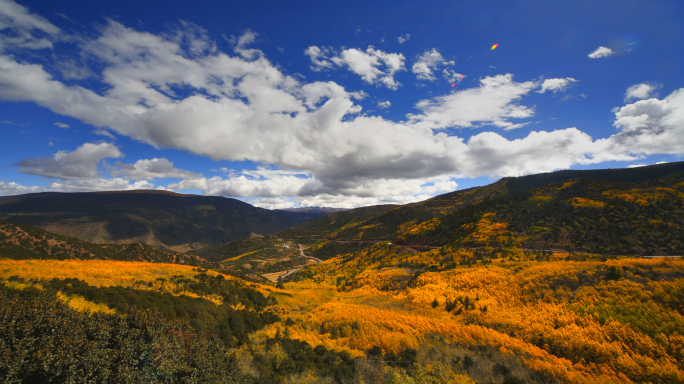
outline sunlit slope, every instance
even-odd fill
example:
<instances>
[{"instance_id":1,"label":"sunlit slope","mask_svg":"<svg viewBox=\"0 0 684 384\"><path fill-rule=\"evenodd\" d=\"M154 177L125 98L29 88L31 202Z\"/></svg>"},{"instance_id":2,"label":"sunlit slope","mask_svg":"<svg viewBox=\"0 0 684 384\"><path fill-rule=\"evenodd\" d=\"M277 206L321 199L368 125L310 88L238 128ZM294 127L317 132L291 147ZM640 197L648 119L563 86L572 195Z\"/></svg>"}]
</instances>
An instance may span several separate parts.
<instances>
[{"instance_id":1,"label":"sunlit slope","mask_svg":"<svg viewBox=\"0 0 684 384\"><path fill-rule=\"evenodd\" d=\"M382 211L378 211L378 207L370 207L327 215L281 232L276 236L290 238L311 239L360 240L403 240L411 236L413 244L430 244L434 242L440 245L449 240L449 236L445 235L438 238L426 233L425 228L417 228L433 219L450 221L449 215L453 216L458 211L474 204L487 203L498 198L514 201L532 193L537 193L547 185L562 185L566 182L579 179L594 180L603 180L599 188L621 190L637 188L649 188L673 184L666 180L671 175L684 171L684 162L679 162L627 169L583 170L571 170L502 179L490 185L452 192L435 197L422 202L393 207L386 206ZM560 198L568 197L568 193L577 193L577 197L583 197L587 193L574 187L565 192ZM455 230L449 227L444 232Z\"/></svg>"},{"instance_id":2,"label":"sunlit slope","mask_svg":"<svg viewBox=\"0 0 684 384\"><path fill-rule=\"evenodd\" d=\"M254 207L238 200L214 196L185 195L163 191L123 191L119 192L76 193L45 193L0 197L0 219L40 227L56 233L77 238L94 243L143 243L180 252L223 243L255 233L267 235L291 227L321 213L306 213L275 211Z\"/></svg>"},{"instance_id":3,"label":"sunlit slope","mask_svg":"<svg viewBox=\"0 0 684 384\"><path fill-rule=\"evenodd\" d=\"M600 256L563 254L527 253L512 249L484 255L480 251L452 248L411 254L385 244L378 244L367 250L341 256L299 273L287 287L311 285L336 285L339 298L312 310L305 323L316 322L333 339L354 348L367 348L373 344L394 353L408 347L418 349L425 360L437 358L455 359L457 367L479 382L496 382L496 364L503 366L524 382L625 382L682 383L684 378L684 261L680 259L649 260L632 258L602 261Z\"/></svg>"},{"instance_id":4,"label":"sunlit slope","mask_svg":"<svg viewBox=\"0 0 684 384\"><path fill-rule=\"evenodd\" d=\"M343 255L302 272L298 282L287 282L284 289L255 284L245 284L231 277L182 265L93 260L0 260L0 279L18 288L30 281L43 285L45 290L61 290L56 298L79 310L91 310L102 304L130 317L127 324L134 324L141 316L137 308L156 308L163 317L192 325L193 332L176 324L171 328L162 320L144 325L152 334L151 341L168 334L183 352L183 340L193 337L192 345L202 342L195 338L218 332L218 344L236 348L237 367L222 374L234 376L247 375L237 382L293 382L311 368L309 382L363 383L381 376L376 382L395 383L391 377L405 377L408 383L478 382L575 383L684 383L684 338L680 332L684 325L684 262L680 260L652 260L630 259L600 261L599 257L563 254L529 255L515 250L488 258L472 250L444 249L410 254L380 243L360 252ZM176 366L155 348L152 357L167 362L163 372L191 369L185 365ZM200 358L193 349L178 360ZM292 348L299 340L308 343L308 349ZM107 333L111 321L98 318ZM333 369L347 369L337 381ZM134 337L137 328L131 328L131 332L117 337ZM42 349L48 354L52 347L46 344ZM14 299L5 295L3 305ZM61 316L51 309L48 316ZM54 321L65 323L64 317Z\"/></svg>"},{"instance_id":5,"label":"sunlit slope","mask_svg":"<svg viewBox=\"0 0 684 384\"><path fill-rule=\"evenodd\" d=\"M62 279L69 278L76 278L94 286L111 286L132 287L138 285L151 283L155 286L161 286L160 277L169 280L171 276L177 275L187 278L192 278L199 273L196 267L175 264L155 263L149 263L130 261L96 260L5 260L0 260L0 278L8 278L12 276L16 276L29 280L50 280L54 278ZM173 290L175 286L167 284L166 289ZM220 275L216 272L206 272L213 276Z\"/></svg>"},{"instance_id":6,"label":"sunlit slope","mask_svg":"<svg viewBox=\"0 0 684 384\"><path fill-rule=\"evenodd\" d=\"M321 239L352 240L369 240L392 239L396 238L402 224L411 221L422 222L486 198L494 194L504 193L506 182L499 182L483 187L477 187L438 196L419 203L409 204L401 206L385 205L360 208L348 211L334 213L315 219L278 233L276 236L284 238L320 240Z\"/></svg>"},{"instance_id":7,"label":"sunlit slope","mask_svg":"<svg viewBox=\"0 0 684 384\"><path fill-rule=\"evenodd\" d=\"M0 258L19 259L90 259L140 261L163 263L175 263L204 266L213 266L214 264L198 256L177 253L166 251L144 244L119 244L101 245L89 243L78 239L54 234L42 229L26 225L0 221Z\"/></svg>"},{"instance_id":8,"label":"sunlit slope","mask_svg":"<svg viewBox=\"0 0 684 384\"><path fill-rule=\"evenodd\" d=\"M5 260L0 260L0 332L3 342L0 347L4 359L0 364L0 378L13 381L58 382L80 381L87 376L95 382L209 382L214 383L255 382L248 376L243 377L236 367L235 348L249 343L249 334L277 320L278 316L266 308L275 303L263 294L256 285L249 286L240 280L214 272L180 265L96 260Z\"/></svg>"},{"instance_id":9,"label":"sunlit slope","mask_svg":"<svg viewBox=\"0 0 684 384\"><path fill-rule=\"evenodd\" d=\"M574 171L564 171L513 178L506 178L489 185L445 194L422 202L392 208L384 212L358 215L347 220L336 220L331 214L275 235L306 239L324 239L342 241L369 240L385 240L407 245L490 247L511 246L536 249L555 249L616 254L652 254L677 255L684 252L684 224L681 220L684 204L684 162L629 169Z\"/></svg>"},{"instance_id":10,"label":"sunlit slope","mask_svg":"<svg viewBox=\"0 0 684 384\"><path fill-rule=\"evenodd\" d=\"M234 311L244 311L260 312L275 302L266 299L267 287L252 283L248 286L244 280L216 272L195 267L172 264L101 260L0 260L0 279L7 285L16 282L20 284L36 284L45 288L55 289L68 297L84 298L93 304L104 305L123 313L133 306L143 309L157 308L171 320L188 320L199 330L219 326L221 319L226 320L232 312L225 313L226 306ZM243 329L229 332L223 338L228 345L247 342L247 333ZM276 321L272 314L266 314L264 319L251 327L250 331L255 331L270 321Z\"/></svg>"},{"instance_id":11,"label":"sunlit slope","mask_svg":"<svg viewBox=\"0 0 684 384\"><path fill-rule=\"evenodd\" d=\"M639 182L623 182L586 178L574 179L552 183L538 188L499 196L426 221L406 223L396 241L405 244L446 244L470 247L489 247L512 246L536 249L556 249L613 254L670 255L681 255L684 250L684 172L677 172L669 175Z\"/></svg>"}]
</instances>

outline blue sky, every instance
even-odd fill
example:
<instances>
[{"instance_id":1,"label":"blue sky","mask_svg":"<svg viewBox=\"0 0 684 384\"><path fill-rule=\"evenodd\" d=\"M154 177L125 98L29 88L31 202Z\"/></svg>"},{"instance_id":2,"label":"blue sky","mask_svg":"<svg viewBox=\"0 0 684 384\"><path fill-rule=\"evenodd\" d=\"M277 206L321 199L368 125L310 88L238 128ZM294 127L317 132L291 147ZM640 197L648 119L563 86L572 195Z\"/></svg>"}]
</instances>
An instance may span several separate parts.
<instances>
[{"instance_id":1,"label":"blue sky","mask_svg":"<svg viewBox=\"0 0 684 384\"><path fill-rule=\"evenodd\" d=\"M563 169L616 168L681 160L684 149L684 74L682 45L684 5L681 1L451 1L303 2L147 1L87 2L68 0L57 2L0 0L0 195L48 191L87 191L159 188L188 193L234 197L265 208L319 206L346 207L419 201L435 195L492 182L500 178Z\"/></svg>"}]
</instances>

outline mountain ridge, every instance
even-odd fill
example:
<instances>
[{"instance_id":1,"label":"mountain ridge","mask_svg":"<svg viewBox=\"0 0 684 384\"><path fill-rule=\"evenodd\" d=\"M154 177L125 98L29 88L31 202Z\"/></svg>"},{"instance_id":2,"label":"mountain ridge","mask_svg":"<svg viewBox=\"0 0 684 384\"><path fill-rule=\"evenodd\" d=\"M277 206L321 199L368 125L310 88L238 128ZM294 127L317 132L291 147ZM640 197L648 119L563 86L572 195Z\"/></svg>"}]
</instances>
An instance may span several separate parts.
<instances>
[{"instance_id":1,"label":"mountain ridge","mask_svg":"<svg viewBox=\"0 0 684 384\"><path fill-rule=\"evenodd\" d=\"M522 244L529 246L554 244L561 249L572 249L601 252L635 252L640 254L666 252L661 244L657 248L641 247L635 239L629 240L630 246L621 247L613 245L605 249L597 246L600 241L594 240L581 242L581 246L568 239L559 240L560 234L553 234L554 240L530 240L538 235L529 234L532 223L522 229L522 218L542 212L548 224L535 226L542 228L555 225L564 226L574 220L573 215L582 220L588 232L594 233L596 224L592 222L601 219L599 211L590 211L586 198L605 208L606 215L617 215L614 220L632 220L642 216L657 221L662 219L663 214L647 211L651 209L664 209L652 204L629 202L628 193L651 194L652 203L659 201L663 204L671 198L674 205L680 204L681 196L676 191L680 190L679 180L684 174L684 161L635 168L595 170L568 170L517 177L507 177L488 185L456 191L437 196L424 201L395 207L384 212L355 216L353 220L342 222L331 222L332 215L327 215L280 232L275 236L302 239L321 239L348 241L369 241L386 240L408 245L444 245L454 240L453 234L459 230L455 225L475 225L482 220L486 209L511 210L505 204L512 204L522 210L517 216L508 211L506 218L493 219L492 223L502 223L507 220L516 226ZM627 223L621 222L615 232L626 243L625 236L647 236L635 228L626 229ZM474 210L481 210L475 221L452 221L453 217ZM564 219L555 224L554 216L564 215ZM574 231L574 239L583 236L579 229ZM639 213L622 214L622 208ZM550 186L559 190L543 192ZM653 227L652 223L644 221L643 226ZM589 247L584 245L590 241L596 246ZM671 221L664 221L670 225L679 225ZM502 199L498 204L491 203L497 199ZM604 229L613 228L613 222ZM535 200L524 203L525 198ZM485 203L490 205L473 208ZM541 202L553 204L542 206ZM670 248L669 253L676 252ZM532 197L536 194L542 197Z\"/></svg>"},{"instance_id":2,"label":"mountain ridge","mask_svg":"<svg viewBox=\"0 0 684 384\"><path fill-rule=\"evenodd\" d=\"M223 243L255 233L268 235L293 226L321 214L314 212L293 212L273 211L252 206L239 200L216 196L186 195L168 191L139 190L135 191L110 191L72 193L49 192L0 197L0 219L44 228L52 232L100 244L141 242L177 252L181 252Z\"/></svg>"},{"instance_id":3,"label":"mountain ridge","mask_svg":"<svg viewBox=\"0 0 684 384\"><path fill-rule=\"evenodd\" d=\"M216 265L198 256L166 251L142 243L101 245L89 243L78 239L55 234L40 228L0 220L0 258L19 259L53 259L60 260L71 259L90 260L94 259L107 260L136 261L182 264L215 268Z\"/></svg>"}]
</instances>

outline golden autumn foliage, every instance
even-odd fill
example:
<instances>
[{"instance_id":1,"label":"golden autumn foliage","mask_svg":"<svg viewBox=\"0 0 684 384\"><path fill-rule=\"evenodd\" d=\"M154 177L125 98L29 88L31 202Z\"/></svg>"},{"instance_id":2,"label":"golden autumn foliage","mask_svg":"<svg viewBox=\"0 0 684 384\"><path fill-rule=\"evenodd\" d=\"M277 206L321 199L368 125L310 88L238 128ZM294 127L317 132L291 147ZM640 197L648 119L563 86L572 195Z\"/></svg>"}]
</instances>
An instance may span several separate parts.
<instances>
[{"instance_id":1,"label":"golden autumn foliage","mask_svg":"<svg viewBox=\"0 0 684 384\"><path fill-rule=\"evenodd\" d=\"M467 244L481 245L498 246L512 246L519 245L521 239L508 229L508 224L504 222L495 222L496 214L491 212L484 214L480 220L474 223L461 225L461 230L470 231L469 235L462 239L462 243Z\"/></svg>"},{"instance_id":2,"label":"golden autumn foliage","mask_svg":"<svg viewBox=\"0 0 684 384\"><path fill-rule=\"evenodd\" d=\"M597 208L601 208L605 206L605 202L597 201L589 199L577 197L576 197L571 200L571 204L575 207L584 207Z\"/></svg>"},{"instance_id":3,"label":"golden autumn foliage","mask_svg":"<svg viewBox=\"0 0 684 384\"><path fill-rule=\"evenodd\" d=\"M57 292L57 296L59 300L65 303L74 309L80 312L95 313L102 313L113 314L117 312L113 309L109 308L107 305L94 303L89 301L82 297L77 295L67 295Z\"/></svg>"},{"instance_id":4,"label":"golden autumn foliage","mask_svg":"<svg viewBox=\"0 0 684 384\"><path fill-rule=\"evenodd\" d=\"M178 275L189 277L197 274L193 267L174 264L151 263L118 261L89 260L20 260L0 259L0 277L8 277L16 275L26 279L77 278L93 286L132 286L136 281L153 282L160 277Z\"/></svg>"},{"instance_id":5,"label":"golden autumn foliage","mask_svg":"<svg viewBox=\"0 0 684 384\"><path fill-rule=\"evenodd\" d=\"M627 258L603 261L592 255L578 255L559 252L547 255L541 262L520 250L486 263L476 260L472 265L465 262L477 256L474 250L442 248L422 253L403 252L397 247L378 245L364 252L340 256L315 267L313 280L287 284L288 289L307 283L309 288L336 284L338 288L327 301L322 301L302 312L296 333L301 338L311 340L307 333L316 333L316 340L338 348L364 350L376 345L388 351L397 351L407 348L426 348L434 337L458 347L478 345L496 350L504 356L519 356L526 369L539 372L560 382L648 382L659 383L684 382L684 261L676 259L651 260ZM449 259L462 262L461 266L442 271L429 272L430 266L437 267Z\"/></svg>"},{"instance_id":6,"label":"golden autumn foliage","mask_svg":"<svg viewBox=\"0 0 684 384\"><path fill-rule=\"evenodd\" d=\"M199 273L197 268L176 264L171 264L102 260L22 260L0 259L0 279L6 279L13 276L17 276L27 280L42 280L76 278L90 285L98 287L118 286L142 289L151 288L164 291L176 295L183 295L191 297L201 297L195 293L188 291L172 282L171 276L181 276L190 279ZM203 296L218 305L223 301L213 295ZM206 271L212 277L218 275L218 272ZM235 279L235 277L223 275L227 279Z\"/></svg>"},{"instance_id":7,"label":"golden autumn foliage","mask_svg":"<svg viewBox=\"0 0 684 384\"><path fill-rule=\"evenodd\" d=\"M230 258L225 260L222 260L221 263L230 261L234 261L239 259L245 256L259 252L259 250L255 250L250 252L244 253L235 257Z\"/></svg>"},{"instance_id":8,"label":"golden autumn foliage","mask_svg":"<svg viewBox=\"0 0 684 384\"><path fill-rule=\"evenodd\" d=\"M400 235L396 240L400 242L405 241L408 237L412 237L430 234L438 227L441 225L440 219L434 218L417 225L412 225L416 221L405 223L400 226Z\"/></svg>"},{"instance_id":9,"label":"golden autumn foliage","mask_svg":"<svg viewBox=\"0 0 684 384\"><path fill-rule=\"evenodd\" d=\"M617 198L629 202L644 206L654 201L667 196L672 196L676 195L680 197L684 197L684 194L672 188L658 187L657 188L641 189L633 189L625 191L623 190L614 190L604 191L602 195L612 198Z\"/></svg>"},{"instance_id":10,"label":"golden autumn foliage","mask_svg":"<svg viewBox=\"0 0 684 384\"><path fill-rule=\"evenodd\" d=\"M551 196L545 196L539 195L535 195L531 197L530 200L536 202L547 202L552 200L554 198Z\"/></svg>"},{"instance_id":11,"label":"golden autumn foliage","mask_svg":"<svg viewBox=\"0 0 684 384\"><path fill-rule=\"evenodd\" d=\"M287 359L280 347L265 348L266 341L281 336L338 351L345 351L355 358L364 357L369 349L378 346L386 353L398 354L408 349L417 351L418 366L409 374L402 368L388 365L357 367L381 373L387 382L424 383L454 382L465 383L501 380L494 372L497 368L511 370L522 381L536 382L540 376L549 382L582 383L684 383L684 261L674 259L649 260L628 258L600 261L597 256L556 252L540 258L515 247L469 249L445 247L424 252L406 252L400 247L383 243L358 252L341 255L309 268L312 278L286 283L280 288L255 284L251 285L278 302L269 309L281 315L281 321L268 325L250 336L252 353L258 352L274 365ZM27 281L57 278L77 278L95 286L145 287L143 282L161 290L160 278L166 277L164 289L172 292L175 288L169 277L176 275L191 277L198 273L196 269L179 265L108 261L0 260L0 279L19 275ZM501 241L507 234L505 224L494 222L495 215L488 214L479 221L473 238ZM76 296L60 294L58 298L79 311L96 312L110 310ZM315 372L302 372L288 376L287 381L294 383L323 382L327 379ZM254 369L246 361L244 371ZM242 309L241 304L235 304L232 309ZM27 284L5 281L5 284ZM218 272L206 271L213 277Z\"/></svg>"},{"instance_id":12,"label":"golden autumn foliage","mask_svg":"<svg viewBox=\"0 0 684 384\"><path fill-rule=\"evenodd\" d=\"M417 219L412 220L401 224L400 223L398 231L401 235L402 234L409 232L417 223Z\"/></svg>"},{"instance_id":13,"label":"golden autumn foliage","mask_svg":"<svg viewBox=\"0 0 684 384\"><path fill-rule=\"evenodd\" d=\"M67 291L76 282L48 286L48 279L76 278L96 287L117 287L125 298L128 289L177 295L169 299L183 303L184 314L194 311L200 301L230 314L215 323L205 322L207 331L240 336L240 343L229 344L241 372L260 382L287 383L603 383L684 383L684 260L677 258L646 259L623 255L678 255L682 249L682 214L684 207L684 172L655 184L594 179L560 179L543 185L545 175L527 187L520 177L501 180L496 186L455 192L406 207L371 209L365 214L352 211L319 221L324 229L306 225L286 236L240 240L210 251L233 267L270 262L263 270L270 270L273 255L298 255L297 239L301 239L306 253L324 261L314 265L300 265L275 285L238 283L250 293L261 292L259 307L225 292L201 288L225 283L218 272L177 265L106 261L0 260L0 282L19 291L44 283L44 292L60 288L55 298L94 319L111 309L87 300L90 291ZM169 313L180 318L181 311L169 306ZM268 322L257 322L258 315L270 315ZM115 318L127 316L118 306ZM187 300L182 295L212 300ZM279 265L272 274L285 274Z\"/></svg>"}]
</instances>

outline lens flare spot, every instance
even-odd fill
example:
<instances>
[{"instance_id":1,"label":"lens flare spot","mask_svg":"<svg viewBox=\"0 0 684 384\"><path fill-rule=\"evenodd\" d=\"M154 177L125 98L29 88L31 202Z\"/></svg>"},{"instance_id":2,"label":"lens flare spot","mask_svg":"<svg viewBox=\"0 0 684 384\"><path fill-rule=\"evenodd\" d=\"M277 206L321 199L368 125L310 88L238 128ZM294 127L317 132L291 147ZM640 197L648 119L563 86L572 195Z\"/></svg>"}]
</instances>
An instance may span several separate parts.
<instances>
[{"instance_id":1,"label":"lens flare spot","mask_svg":"<svg viewBox=\"0 0 684 384\"><path fill-rule=\"evenodd\" d=\"M457 84L453 83L452 82L451 87L455 87L455 85Z\"/></svg>"},{"instance_id":2,"label":"lens flare spot","mask_svg":"<svg viewBox=\"0 0 684 384\"><path fill-rule=\"evenodd\" d=\"M494 44L491 48L491 50L493 50L497 48L498 46L498 44Z\"/></svg>"}]
</instances>

